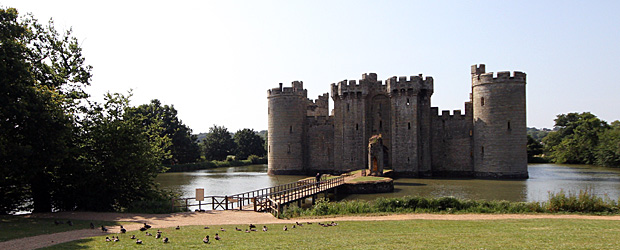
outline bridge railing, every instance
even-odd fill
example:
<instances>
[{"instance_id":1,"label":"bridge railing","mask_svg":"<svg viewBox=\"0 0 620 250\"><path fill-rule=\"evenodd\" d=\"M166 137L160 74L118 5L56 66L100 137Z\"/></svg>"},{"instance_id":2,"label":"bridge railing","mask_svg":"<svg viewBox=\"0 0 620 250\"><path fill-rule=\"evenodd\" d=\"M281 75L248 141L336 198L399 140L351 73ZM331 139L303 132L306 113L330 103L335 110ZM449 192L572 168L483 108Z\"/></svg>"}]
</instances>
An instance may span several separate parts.
<instances>
[{"instance_id":1,"label":"bridge railing","mask_svg":"<svg viewBox=\"0 0 620 250\"><path fill-rule=\"evenodd\" d=\"M252 209L255 211L269 211L270 204L266 204L268 198L280 204L285 204L290 202L310 195L321 191L330 189L344 182L344 177L341 176L333 178L323 178L318 186L315 179L311 178L289 183L232 195L220 196L205 196L203 201L197 201L195 197L185 198L177 198L172 200L172 212L179 208L186 211L196 207L196 210L226 210L237 209L241 210L246 209ZM247 207L253 204L253 207Z\"/></svg>"}]
</instances>

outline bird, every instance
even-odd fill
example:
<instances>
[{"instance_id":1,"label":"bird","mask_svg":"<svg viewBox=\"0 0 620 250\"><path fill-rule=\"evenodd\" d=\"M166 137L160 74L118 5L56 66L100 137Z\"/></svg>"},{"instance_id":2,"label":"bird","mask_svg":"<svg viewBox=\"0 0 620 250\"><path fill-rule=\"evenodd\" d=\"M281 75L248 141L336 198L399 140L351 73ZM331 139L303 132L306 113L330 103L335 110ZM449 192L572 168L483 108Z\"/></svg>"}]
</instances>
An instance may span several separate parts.
<instances>
[{"instance_id":1,"label":"bird","mask_svg":"<svg viewBox=\"0 0 620 250\"><path fill-rule=\"evenodd\" d=\"M145 235L148 236L152 236L152 234L148 232L146 232Z\"/></svg>"},{"instance_id":2,"label":"bird","mask_svg":"<svg viewBox=\"0 0 620 250\"><path fill-rule=\"evenodd\" d=\"M304 225L298 222L296 222L296 225L301 227L302 226Z\"/></svg>"},{"instance_id":3,"label":"bird","mask_svg":"<svg viewBox=\"0 0 620 250\"><path fill-rule=\"evenodd\" d=\"M106 232L109 230L104 226L102 224L101 228L102 232Z\"/></svg>"},{"instance_id":4,"label":"bird","mask_svg":"<svg viewBox=\"0 0 620 250\"><path fill-rule=\"evenodd\" d=\"M138 239L136 239L136 244L142 244L142 241Z\"/></svg>"},{"instance_id":5,"label":"bird","mask_svg":"<svg viewBox=\"0 0 620 250\"><path fill-rule=\"evenodd\" d=\"M56 220L54 222L55 225L63 224L63 222Z\"/></svg>"},{"instance_id":6,"label":"bird","mask_svg":"<svg viewBox=\"0 0 620 250\"><path fill-rule=\"evenodd\" d=\"M220 240L221 239L217 233L216 233L214 238L216 239L214 240Z\"/></svg>"},{"instance_id":7,"label":"bird","mask_svg":"<svg viewBox=\"0 0 620 250\"><path fill-rule=\"evenodd\" d=\"M294 225L291 227L294 229L297 227Z\"/></svg>"},{"instance_id":8,"label":"bird","mask_svg":"<svg viewBox=\"0 0 620 250\"><path fill-rule=\"evenodd\" d=\"M90 226L90 228L93 229L96 227L94 225L91 221Z\"/></svg>"},{"instance_id":9,"label":"bird","mask_svg":"<svg viewBox=\"0 0 620 250\"><path fill-rule=\"evenodd\" d=\"M207 237L206 235L204 239L203 237L203 242L206 244L210 243L209 242L209 237L207 234Z\"/></svg>"},{"instance_id":10,"label":"bird","mask_svg":"<svg viewBox=\"0 0 620 250\"><path fill-rule=\"evenodd\" d=\"M288 231L288 229L286 225L283 227L283 231Z\"/></svg>"},{"instance_id":11,"label":"bird","mask_svg":"<svg viewBox=\"0 0 620 250\"><path fill-rule=\"evenodd\" d=\"M220 228L220 231L225 232L226 230L222 228Z\"/></svg>"},{"instance_id":12,"label":"bird","mask_svg":"<svg viewBox=\"0 0 620 250\"><path fill-rule=\"evenodd\" d=\"M166 238L163 238L162 242L164 243L168 243L169 241L168 237L164 237Z\"/></svg>"},{"instance_id":13,"label":"bird","mask_svg":"<svg viewBox=\"0 0 620 250\"><path fill-rule=\"evenodd\" d=\"M250 223L249 228L256 228L256 226L252 224L251 225Z\"/></svg>"},{"instance_id":14,"label":"bird","mask_svg":"<svg viewBox=\"0 0 620 250\"><path fill-rule=\"evenodd\" d=\"M178 226L174 229L179 230L180 230L180 226Z\"/></svg>"},{"instance_id":15,"label":"bird","mask_svg":"<svg viewBox=\"0 0 620 250\"><path fill-rule=\"evenodd\" d=\"M157 239L161 238L161 232L157 232L156 236L154 237Z\"/></svg>"},{"instance_id":16,"label":"bird","mask_svg":"<svg viewBox=\"0 0 620 250\"><path fill-rule=\"evenodd\" d=\"M135 235L133 235L129 238L132 239L136 239Z\"/></svg>"},{"instance_id":17,"label":"bird","mask_svg":"<svg viewBox=\"0 0 620 250\"><path fill-rule=\"evenodd\" d=\"M328 225L331 226L337 226L338 224L333 221Z\"/></svg>"},{"instance_id":18,"label":"bird","mask_svg":"<svg viewBox=\"0 0 620 250\"><path fill-rule=\"evenodd\" d=\"M249 233L251 232L247 229L246 228L245 233Z\"/></svg>"},{"instance_id":19,"label":"bird","mask_svg":"<svg viewBox=\"0 0 620 250\"><path fill-rule=\"evenodd\" d=\"M305 222L310 225L314 223L309 222Z\"/></svg>"},{"instance_id":20,"label":"bird","mask_svg":"<svg viewBox=\"0 0 620 250\"><path fill-rule=\"evenodd\" d=\"M266 226L263 226L262 230L263 232L267 232L267 230L268 230Z\"/></svg>"},{"instance_id":21,"label":"bird","mask_svg":"<svg viewBox=\"0 0 620 250\"><path fill-rule=\"evenodd\" d=\"M235 226L235 230L238 231L242 231L242 229L240 229L236 227Z\"/></svg>"},{"instance_id":22,"label":"bird","mask_svg":"<svg viewBox=\"0 0 620 250\"><path fill-rule=\"evenodd\" d=\"M121 224L120 229L121 234L122 233L126 233L126 230Z\"/></svg>"},{"instance_id":23,"label":"bird","mask_svg":"<svg viewBox=\"0 0 620 250\"><path fill-rule=\"evenodd\" d=\"M73 224L71 220L68 220L67 223L69 226L73 226Z\"/></svg>"},{"instance_id":24,"label":"bird","mask_svg":"<svg viewBox=\"0 0 620 250\"><path fill-rule=\"evenodd\" d=\"M250 228L250 231L258 231L254 228Z\"/></svg>"},{"instance_id":25,"label":"bird","mask_svg":"<svg viewBox=\"0 0 620 250\"><path fill-rule=\"evenodd\" d=\"M112 240L108 237L106 237L105 240L106 242L110 242Z\"/></svg>"},{"instance_id":26,"label":"bird","mask_svg":"<svg viewBox=\"0 0 620 250\"><path fill-rule=\"evenodd\" d=\"M142 227L138 230L142 231L146 231L148 229L144 227Z\"/></svg>"},{"instance_id":27,"label":"bird","mask_svg":"<svg viewBox=\"0 0 620 250\"><path fill-rule=\"evenodd\" d=\"M152 227L146 223L144 223L144 228L148 229Z\"/></svg>"},{"instance_id":28,"label":"bird","mask_svg":"<svg viewBox=\"0 0 620 250\"><path fill-rule=\"evenodd\" d=\"M204 229L211 229L207 226L205 226Z\"/></svg>"},{"instance_id":29,"label":"bird","mask_svg":"<svg viewBox=\"0 0 620 250\"><path fill-rule=\"evenodd\" d=\"M115 238L113 236L113 241L115 242L119 242L120 240L117 235Z\"/></svg>"}]
</instances>

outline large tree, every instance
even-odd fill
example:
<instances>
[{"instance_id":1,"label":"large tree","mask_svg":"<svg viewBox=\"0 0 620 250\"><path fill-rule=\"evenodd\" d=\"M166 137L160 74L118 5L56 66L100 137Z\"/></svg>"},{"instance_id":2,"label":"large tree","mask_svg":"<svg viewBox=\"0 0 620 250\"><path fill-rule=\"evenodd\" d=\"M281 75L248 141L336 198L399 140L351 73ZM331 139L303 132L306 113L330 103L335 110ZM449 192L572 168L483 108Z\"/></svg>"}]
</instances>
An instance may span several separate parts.
<instances>
[{"instance_id":1,"label":"large tree","mask_svg":"<svg viewBox=\"0 0 620 250\"><path fill-rule=\"evenodd\" d=\"M209 132L203 142L205 151L205 158L208 160L225 160L228 155L235 155L236 145L231 134L224 126L213 125L209 130Z\"/></svg>"},{"instance_id":2,"label":"large tree","mask_svg":"<svg viewBox=\"0 0 620 250\"><path fill-rule=\"evenodd\" d=\"M87 96L82 87L89 84L91 67L84 64L84 59L77 39L71 36L71 29L61 34L57 31L51 21L45 27L29 15L21 20L16 9L0 9L0 105L0 172L4 177L0 184L0 193L3 198L1 212L5 213L21 209L23 204L32 204L35 212L47 212L52 210L52 188L54 178L61 166L72 158L72 146L70 138L75 130L73 113L76 112L78 102Z\"/></svg>"},{"instance_id":3,"label":"large tree","mask_svg":"<svg viewBox=\"0 0 620 250\"><path fill-rule=\"evenodd\" d=\"M612 167L620 167L620 121L617 120L611 123L611 129L607 130L600 135L600 140L599 145L597 149L597 165Z\"/></svg>"},{"instance_id":4,"label":"large tree","mask_svg":"<svg viewBox=\"0 0 620 250\"><path fill-rule=\"evenodd\" d=\"M197 137L191 134L192 130L184 124L178 118L177 111L174 106L162 105L160 101L156 99L153 99L150 104L145 104L134 108L130 108L127 113L130 116L135 116L143 121L143 126L150 126L154 122L158 122L162 129L159 136L171 138L171 145L167 148L171 153L171 157L163 162L166 164L180 164L194 162L200 158L200 150L197 141Z\"/></svg>"},{"instance_id":5,"label":"large tree","mask_svg":"<svg viewBox=\"0 0 620 250\"><path fill-rule=\"evenodd\" d=\"M549 133L543 140L545 154L553 161L557 163L592 164L596 163L596 153L599 142L599 135L609 128L608 124L589 112L582 113L559 114L555 120L555 125L556 131Z\"/></svg>"},{"instance_id":6,"label":"large tree","mask_svg":"<svg viewBox=\"0 0 620 250\"><path fill-rule=\"evenodd\" d=\"M237 160L247 159L251 155L256 155L261 157L265 155L264 140L257 132L252 129L246 129L238 130L234 135L234 140L237 145L237 149L235 155Z\"/></svg>"}]
</instances>

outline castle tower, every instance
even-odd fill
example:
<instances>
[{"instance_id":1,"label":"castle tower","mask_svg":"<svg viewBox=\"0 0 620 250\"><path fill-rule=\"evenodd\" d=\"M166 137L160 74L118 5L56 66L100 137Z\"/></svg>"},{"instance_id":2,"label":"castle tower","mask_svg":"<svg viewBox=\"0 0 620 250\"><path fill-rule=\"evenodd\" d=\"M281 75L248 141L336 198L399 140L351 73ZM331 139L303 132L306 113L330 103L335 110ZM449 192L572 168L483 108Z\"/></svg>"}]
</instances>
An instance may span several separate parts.
<instances>
[{"instance_id":1,"label":"castle tower","mask_svg":"<svg viewBox=\"0 0 620 250\"><path fill-rule=\"evenodd\" d=\"M473 133L474 139L473 153L474 161L474 175L478 177L497 178L528 178L526 146L527 142L526 127L526 96L525 92L526 74L521 72L498 72L495 78L492 72L485 73L485 64L471 66L473 114L474 129Z\"/></svg>"},{"instance_id":2,"label":"castle tower","mask_svg":"<svg viewBox=\"0 0 620 250\"><path fill-rule=\"evenodd\" d=\"M304 164L305 162L303 148L305 137L305 122L307 111L307 90L303 89L303 82L296 81L292 83L292 87L283 87L281 82L279 88L268 89L268 174L297 174L304 173Z\"/></svg>"}]
</instances>

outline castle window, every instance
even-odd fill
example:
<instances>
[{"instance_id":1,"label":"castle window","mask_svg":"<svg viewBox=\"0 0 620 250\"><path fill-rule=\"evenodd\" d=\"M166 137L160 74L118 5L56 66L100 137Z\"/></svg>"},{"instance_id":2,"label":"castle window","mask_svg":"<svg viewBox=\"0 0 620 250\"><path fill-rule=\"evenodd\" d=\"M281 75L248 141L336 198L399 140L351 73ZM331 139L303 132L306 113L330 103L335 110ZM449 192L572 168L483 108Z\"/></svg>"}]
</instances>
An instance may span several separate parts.
<instances>
[{"instance_id":1,"label":"castle window","mask_svg":"<svg viewBox=\"0 0 620 250\"><path fill-rule=\"evenodd\" d=\"M346 110L347 108L347 112L350 111L350 106L347 102Z\"/></svg>"},{"instance_id":2,"label":"castle window","mask_svg":"<svg viewBox=\"0 0 620 250\"><path fill-rule=\"evenodd\" d=\"M379 129L382 129L382 122L380 119L379 124Z\"/></svg>"},{"instance_id":3,"label":"castle window","mask_svg":"<svg viewBox=\"0 0 620 250\"><path fill-rule=\"evenodd\" d=\"M356 130L359 130L359 126L360 125L356 124Z\"/></svg>"},{"instance_id":4,"label":"castle window","mask_svg":"<svg viewBox=\"0 0 620 250\"><path fill-rule=\"evenodd\" d=\"M290 125L289 133L292 133L293 131L292 125L291 127Z\"/></svg>"},{"instance_id":5,"label":"castle window","mask_svg":"<svg viewBox=\"0 0 620 250\"><path fill-rule=\"evenodd\" d=\"M481 149L481 155L484 156L484 146L482 146Z\"/></svg>"},{"instance_id":6,"label":"castle window","mask_svg":"<svg viewBox=\"0 0 620 250\"><path fill-rule=\"evenodd\" d=\"M409 121L408 126L409 131L411 129L411 125Z\"/></svg>"},{"instance_id":7,"label":"castle window","mask_svg":"<svg viewBox=\"0 0 620 250\"><path fill-rule=\"evenodd\" d=\"M291 149L290 144L288 146L287 153L291 153Z\"/></svg>"},{"instance_id":8,"label":"castle window","mask_svg":"<svg viewBox=\"0 0 620 250\"><path fill-rule=\"evenodd\" d=\"M511 123L509 120L507 123L507 129L510 130L511 130Z\"/></svg>"},{"instance_id":9,"label":"castle window","mask_svg":"<svg viewBox=\"0 0 620 250\"><path fill-rule=\"evenodd\" d=\"M410 105L410 101L408 97L406 100L406 105L409 106Z\"/></svg>"},{"instance_id":10,"label":"castle window","mask_svg":"<svg viewBox=\"0 0 620 250\"><path fill-rule=\"evenodd\" d=\"M481 97L480 102L481 100L481 106L484 106L485 105L485 101L484 97Z\"/></svg>"}]
</instances>

